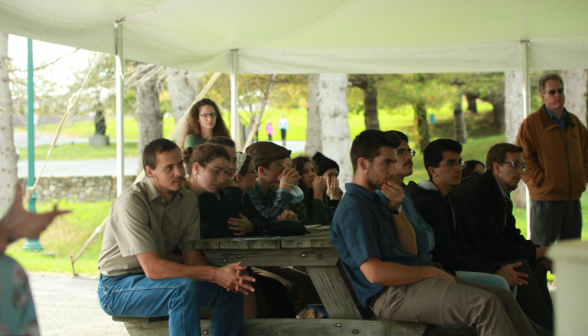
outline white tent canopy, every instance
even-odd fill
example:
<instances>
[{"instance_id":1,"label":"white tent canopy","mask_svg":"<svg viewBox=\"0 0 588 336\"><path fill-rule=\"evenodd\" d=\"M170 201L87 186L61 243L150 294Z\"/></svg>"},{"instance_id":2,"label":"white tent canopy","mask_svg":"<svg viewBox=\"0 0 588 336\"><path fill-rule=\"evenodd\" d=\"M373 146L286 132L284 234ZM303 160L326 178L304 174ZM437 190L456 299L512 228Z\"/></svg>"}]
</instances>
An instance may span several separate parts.
<instances>
[{"instance_id":1,"label":"white tent canopy","mask_svg":"<svg viewBox=\"0 0 588 336\"><path fill-rule=\"evenodd\" d=\"M446 1L432 0L399 1L365 0L307 0L287 1L265 0L82 0L3 0L0 4L0 31L48 42L108 53L115 54L114 21L122 22L124 38L123 45L125 58L182 69L232 73L231 50L239 50L237 73L400 73L492 71L520 70L522 66L520 40L529 40L528 55L529 70L588 68L588 1L584 0L495 0L491 1L465 0Z\"/></svg>"}]
</instances>

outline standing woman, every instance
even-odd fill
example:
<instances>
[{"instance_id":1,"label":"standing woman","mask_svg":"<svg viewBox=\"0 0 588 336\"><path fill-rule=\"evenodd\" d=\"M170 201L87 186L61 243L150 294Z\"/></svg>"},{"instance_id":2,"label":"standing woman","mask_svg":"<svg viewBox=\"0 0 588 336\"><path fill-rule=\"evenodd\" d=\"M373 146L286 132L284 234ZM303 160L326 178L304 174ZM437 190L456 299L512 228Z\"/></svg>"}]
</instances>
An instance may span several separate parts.
<instances>
[{"instance_id":1,"label":"standing woman","mask_svg":"<svg viewBox=\"0 0 588 336\"><path fill-rule=\"evenodd\" d=\"M307 212L306 217L302 222L306 225L318 224L323 225L328 225L328 201L326 193L327 183L322 177L316 175L314 166L311 160L308 156L300 156L292 160L292 164L302 177L297 184L304 191L304 198L303 202Z\"/></svg>"},{"instance_id":2,"label":"standing woman","mask_svg":"<svg viewBox=\"0 0 588 336\"><path fill-rule=\"evenodd\" d=\"M206 98L197 102L190 111L186 130L180 142L180 147L183 149L196 146L205 143L213 137L216 136L221 136L230 137L229 131L225 125L218 107L215 102Z\"/></svg>"},{"instance_id":3,"label":"standing woman","mask_svg":"<svg viewBox=\"0 0 588 336\"><path fill-rule=\"evenodd\" d=\"M268 121L267 125L266 126L266 132L268 136L268 141L272 141L272 136L274 132L274 129L272 123L271 125L271 121Z\"/></svg>"}]
</instances>

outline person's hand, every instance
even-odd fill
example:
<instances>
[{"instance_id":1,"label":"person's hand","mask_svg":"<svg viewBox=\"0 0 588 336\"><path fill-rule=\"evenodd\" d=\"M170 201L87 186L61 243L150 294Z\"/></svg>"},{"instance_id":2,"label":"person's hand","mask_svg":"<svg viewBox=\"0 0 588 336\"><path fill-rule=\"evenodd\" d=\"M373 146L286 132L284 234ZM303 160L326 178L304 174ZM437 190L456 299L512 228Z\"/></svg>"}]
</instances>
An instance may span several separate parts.
<instances>
[{"instance_id":1,"label":"person's hand","mask_svg":"<svg viewBox=\"0 0 588 336\"><path fill-rule=\"evenodd\" d=\"M301 177L298 172L294 169L290 168L291 169L285 168L282 172L279 177L279 187L283 189L289 190L293 187L291 186L297 185L298 181L302 178Z\"/></svg>"},{"instance_id":2,"label":"person's hand","mask_svg":"<svg viewBox=\"0 0 588 336\"><path fill-rule=\"evenodd\" d=\"M329 175L331 176L327 176L327 196L332 200L340 200L342 195L342 191L339 187L339 181L335 176Z\"/></svg>"},{"instance_id":3,"label":"person's hand","mask_svg":"<svg viewBox=\"0 0 588 336\"><path fill-rule=\"evenodd\" d=\"M235 186L235 184L232 178L228 176L226 176L222 184L221 185L221 189L227 187Z\"/></svg>"},{"instance_id":4,"label":"person's hand","mask_svg":"<svg viewBox=\"0 0 588 336\"><path fill-rule=\"evenodd\" d=\"M241 261L236 263L230 264L219 268L215 268L215 273L213 279L215 283L229 291L240 292L247 295L251 292L255 292L252 286L242 281L246 281L255 282L255 278L245 275L241 275L241 271L245 270L247 268L245 266L241 266Z\"/></svg>"},{"instance_id":5,"label":"person's hand","mask_svg":"<svg viewBox=\"0 0 588 336\"><path fill-rule=\"evenodd\" d=\"M441 269L434 267L431 266L431 268L433 268L435 272L436 277L443 279L450 282L456 283L456 281L454 277Z\"/></svg>"},{"instance_id":6,"label":"person's hand","mask_svg":"<svg viewBox=\"0 0 588 336\"><path fill-rule=\"evenodd\" d=\"M547 259L545 259L541 261L541 264L544 268L553 273L553 266L551 260Z\"/></svg>"},{"instance_id":7,"label":"person's hand","mask_svg":"<svg viewBox=\"0 0 588 336\"><path fill-rule=\"evenodd\" d=\"M317 176L313 179L312 184L312 185L314 196L314 198L321 200L323 199L323 195L327 187L327 183L326 182L322 177L318 176Z\"/></svg>"},{"instance_id":8,"label":"person's hand","mask_svg":"<svg viewBox=\"0 0 588 336\"><path fill-rule=\"evenodd\" d=\"M38 239L40 235L52 222L58 216L71 212L70 210L63 211L57 209L57 205L55 205L53 211L42 213L32 213L25 210L22 203L23 197L23 191L22 186L19 182L16 186L16 190L15 199L11 208L0 224L0 226L11 238L21 238Z\"/></svg>"},{"instance_id":9,"label":"person's hand","mask_svg":"<svg viewBox=\"0 0 588 336\"><path fill-rule=\"evenodd\" d=\"M229 218L228 225L229 223L229 230L238 231L232 234L235 236L242 236L253 231L254 227L252 223L244 216L242 214L238 214L240 218Z\"/></svg>"},{"instance_id":10,"label":"person's hand","mask_svg":"<svg viewBox=\"0 0 588 336\"><path fill-rule=\"evenodd\" d=\"M400 185L393 181L389 181L381 187L381 192L385 195L388 200L388 208L393 211L397 211L405 197L404 190Z\"/></svg>"},{"instance_id":11,"label":"person's hand","mask_svg":"<svg viewBox=\"0 0 588 336\"><path fill-rule=\"evenodd\" d=\"M285 210L281 215L278 215L276 219L279 221L284 220L293 220L298 221L298 219L297 214L289 210Z\"/></svg>"},{"instance_id":12,"label":"person's hand","mask_svg":"<svg viewBox=\"0 0 588 336\"><path fill-rule=\"evenodd\" d=\"M505 265L498 270L497 270L496 274L506 279L511 289L514 289L514 286L528 285L528 282L522 278L527 278L530 276L524 273L518 272L513 268L516 268L522 266L522 262L517 262L517 263Z\"/></svg>"}]
</instances>

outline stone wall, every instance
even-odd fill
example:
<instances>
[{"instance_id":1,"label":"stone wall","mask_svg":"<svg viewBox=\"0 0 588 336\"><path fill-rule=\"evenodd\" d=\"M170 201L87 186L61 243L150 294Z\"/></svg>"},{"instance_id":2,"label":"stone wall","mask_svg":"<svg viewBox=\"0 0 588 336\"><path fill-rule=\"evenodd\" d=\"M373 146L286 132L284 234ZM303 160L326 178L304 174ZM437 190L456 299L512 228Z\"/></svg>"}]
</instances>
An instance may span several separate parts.
<instances>
[{"instance_id":1,"label":"stone wall","mask_svg":"<svg viewBox=\"0 0 588 336\"><path fill-rule=\"evenodd\" d=\"M111 201L116 198L117 188L117 176L52 176L50 177L42 177L39 182L36 189L37 202L46 202L65 199L69 201L89 202L104 201ZM125 183L127 187L131 185L137 176L125 176ZM18 179L25 187L27 184L27 177Z\"/></svg>"}]
</instances>

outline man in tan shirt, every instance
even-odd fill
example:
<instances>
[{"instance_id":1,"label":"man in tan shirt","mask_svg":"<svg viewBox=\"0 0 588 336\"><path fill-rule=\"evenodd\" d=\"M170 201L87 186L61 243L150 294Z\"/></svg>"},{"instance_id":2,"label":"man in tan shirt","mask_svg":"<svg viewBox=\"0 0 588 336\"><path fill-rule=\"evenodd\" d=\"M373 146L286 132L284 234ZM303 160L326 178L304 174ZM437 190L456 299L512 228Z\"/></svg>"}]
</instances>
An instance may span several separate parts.
<instances>
[{"instance_id":1,"label":"man in tan shirt","mask_svg":"<svg viewBox=\"0 0 588 336\"><path fill-rule=\"evenodd\" d=\"M243 315L243 295L253 290L251 286L244 284L242 280L255 281L252 277L239 275L246 268L237 263L218 268L212 267L200 252L192 249L191 242L199 238L199 219L198 200L192 192L183 188L182 184L185 174L181 152L176 144L166 139L156 139L146 146L143 153L143 161L145 172L148 178L129 187L113 202L106 227L99 262L101 277L98 291L102 309L111 316L134 317L153 317L169 315L170 335L200 335L199 310L213 307L212 328L217 335L240 335ZM183 253L183 265L166 259L175 246L179 246Z\"/></svg>"}]
</instances>

